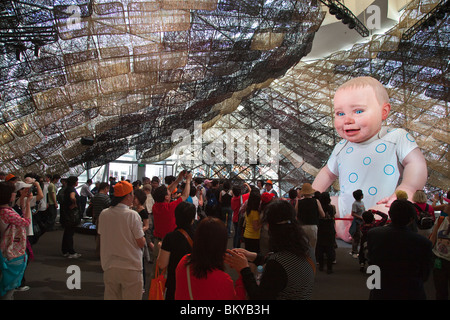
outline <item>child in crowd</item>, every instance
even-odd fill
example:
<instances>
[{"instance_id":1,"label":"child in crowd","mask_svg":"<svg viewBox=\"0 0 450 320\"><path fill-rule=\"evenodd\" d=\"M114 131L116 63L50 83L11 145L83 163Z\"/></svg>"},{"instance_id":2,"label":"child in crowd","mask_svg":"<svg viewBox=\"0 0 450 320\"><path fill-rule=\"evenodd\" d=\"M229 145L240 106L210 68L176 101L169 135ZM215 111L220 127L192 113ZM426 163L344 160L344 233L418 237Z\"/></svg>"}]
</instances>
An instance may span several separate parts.
<instances>
[{"instance_id":1,"label":"child in crowd","mask_svg":"<svg viewBox=\"0 0 450 320\"><path fill-rule=\"evenodd\" d=\"M389 206L396 198L395 189L404 190L410 199L415 191L424 187L427 179L427 167L425 159L411 134L400 128L390 128L382 126L382 122L386 120L391 108L387 91L379 81L371 77L358 77L348 81L338 88L334 97L334 124L337 132L343 139L335 147L327 163L317 175L313 184L314 189L323 192L339 177L340 193L338 198L334 197L332 201L338 212L337 217L349 216L351 212L352 196L353 190L360 189L366 194L365 201L366 206L380 211L387 212ZM336 229L338 237L344 240L349 241L348 229L351 223L342 220L336 222ZM397 183L402 176L401 184Z\"/></svg>"},{"instance_id":2,"label":"child in crowd","mask_svg":"<svg viewBox=\"0 0 450 320\"><path fill-rule=\"evenodd\" d=\"M365 267L367 260L366 254L367 252L367 233L372 229L376 227L382 226L386 224L388 217L388 215L382 212L374 210L375 211L370 210L364 211L362 215L363 223L360 228L361 233L361 237L359 255L360 271L363 272L365 271ZM380 215L381 219L379 220L375 220L374 214Z\"/></svg>"},{"instance_id":3,"label":"child in crowd","mask_svg":"<svg viewBox=\"0 0 450 320\"><path fill-rule=\"evenodd\" d=\"M352 224L350 228L350 233L352 237L352 250L351 254L352 254L354 258L357 258L358 251L358 247L361 239L361 235L360 226L363 222L362 214L365 210L364 202L362 200L364 196L362 190L358 189L353 192L353 196L355 200L352 205L352 212L351 214L353 218Z\"/></svg>"}]
</instances>

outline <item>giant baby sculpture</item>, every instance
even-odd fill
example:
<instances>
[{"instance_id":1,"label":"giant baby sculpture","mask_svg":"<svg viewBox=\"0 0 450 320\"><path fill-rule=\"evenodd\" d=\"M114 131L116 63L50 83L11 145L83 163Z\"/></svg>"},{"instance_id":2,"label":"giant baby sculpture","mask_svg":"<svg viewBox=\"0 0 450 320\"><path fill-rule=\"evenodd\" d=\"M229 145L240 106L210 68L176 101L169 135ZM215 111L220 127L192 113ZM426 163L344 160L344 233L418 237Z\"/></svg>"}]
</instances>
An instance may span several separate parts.
<instances>
[{"instance_id":1,"label":"giant baby sculpture","mask_svg":"<svg viewBox=\"0 0 450 320\"><path fill-rule=\"evenodd\" d=\"M340 191L339 196L333 198L332 203L336 206L337 212L336 218L350 217L353 200L352 192L360 188L365 196L364 201L366 209L374 209L387 213L389 205L396 199L395 190L405 190L410 200L415 191L424 187L427 179L427 167L425 159L411 134L400 128L390 128L382 126L382 122L388 117L391 107L387 91L379 81L371 77L358 77L348 81L338 88L334 97L334 127L342 139L335 147L326 165L320 170L313 183L313 188L321 192L325 191L335 180L339 178ZM337 237L345 241L351 241L348 231L351 221L336 219L336 231Z\"/></svg>"}]
</instances>

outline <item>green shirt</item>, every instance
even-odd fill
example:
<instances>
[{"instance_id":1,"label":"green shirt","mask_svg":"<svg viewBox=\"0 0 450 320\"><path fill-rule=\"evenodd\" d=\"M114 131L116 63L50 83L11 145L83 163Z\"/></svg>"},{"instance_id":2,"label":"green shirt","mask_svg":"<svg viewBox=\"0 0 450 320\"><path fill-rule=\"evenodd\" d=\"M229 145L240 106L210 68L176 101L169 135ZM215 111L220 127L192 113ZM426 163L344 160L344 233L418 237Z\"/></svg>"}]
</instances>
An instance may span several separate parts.
<instances>
[{"instance_id":1,"label":"green shirt","mask_svg":"<svg viewBox=\"0 0 450 320\"><path fill-rule=\"evenodd\" d=\"M52 193L55 194L55 199L56 197L56 188L54 184L52 183L50 183L48 187L48 204L51 205L56 205L55 201L53 199Z\"/></svg>"}]
</instances>

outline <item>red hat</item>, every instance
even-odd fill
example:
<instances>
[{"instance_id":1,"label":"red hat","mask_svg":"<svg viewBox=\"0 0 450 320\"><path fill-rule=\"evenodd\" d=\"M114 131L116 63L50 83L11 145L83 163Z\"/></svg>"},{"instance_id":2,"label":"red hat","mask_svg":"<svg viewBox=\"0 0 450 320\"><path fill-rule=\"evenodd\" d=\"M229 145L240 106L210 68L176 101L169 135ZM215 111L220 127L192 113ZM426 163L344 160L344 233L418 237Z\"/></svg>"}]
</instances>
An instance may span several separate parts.
<instances>
[{"instance_id":1,"label":"red hat","mask_svg":"<svg viewBox=\"0 0 450 320\"><path fill-rule=\"evenodd\" d=\"M132 184L126 181L120 181L114 185L114 196L117 197L122 197L132 192L133 190L133 188Z\"/></svg>"},{"instance_id":2,"label":"red hat","mask_svg":"<svg viewBox=\"0 0 450 320\"><path fill-rule=\"evenodd\" d=\"M267 180L265 184L268 184L273 185L272 181L271 180Z\"/></svg>"},{"instance_id":3,"label":"red hat","mask_svg":"<svg viewBox=\"0 0 450 320\"><path fill-rule=\"evenodd\" d=\"M263 204L267 204L268 203L272 200L275 195L276 194L265 192L261 195L261 201Z\"/></svg>"}]
</instances>

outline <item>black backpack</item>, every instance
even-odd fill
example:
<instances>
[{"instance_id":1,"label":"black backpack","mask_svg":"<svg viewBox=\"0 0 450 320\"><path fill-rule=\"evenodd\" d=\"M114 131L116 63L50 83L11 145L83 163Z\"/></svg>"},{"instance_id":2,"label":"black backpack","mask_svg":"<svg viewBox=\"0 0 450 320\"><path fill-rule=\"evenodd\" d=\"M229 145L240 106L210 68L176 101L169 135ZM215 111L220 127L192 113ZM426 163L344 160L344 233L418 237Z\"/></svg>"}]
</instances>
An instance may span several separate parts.
<instances>
[{"instance_id":1,"label":"black backpack","mask_svg":"<svg viewBox=\"0 0 450 320\"><path fill-rule=\"evenodd\" d=\"M418 205L414 203L414 205L416 208L418 212L417 220L417 227L422 230L431 228L434 224L434 220L433 217L428 210L429 210L429 206L427 203L424 211Z\"/></svg>"}]
</instances>

